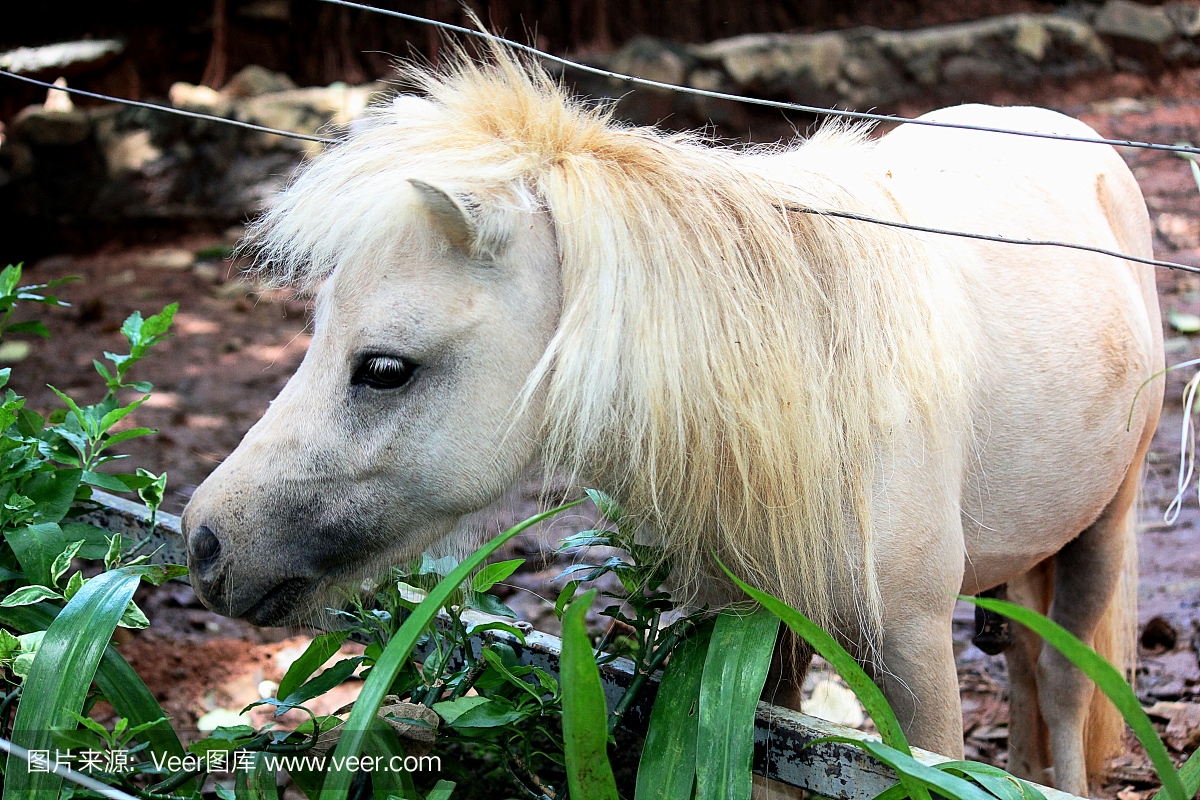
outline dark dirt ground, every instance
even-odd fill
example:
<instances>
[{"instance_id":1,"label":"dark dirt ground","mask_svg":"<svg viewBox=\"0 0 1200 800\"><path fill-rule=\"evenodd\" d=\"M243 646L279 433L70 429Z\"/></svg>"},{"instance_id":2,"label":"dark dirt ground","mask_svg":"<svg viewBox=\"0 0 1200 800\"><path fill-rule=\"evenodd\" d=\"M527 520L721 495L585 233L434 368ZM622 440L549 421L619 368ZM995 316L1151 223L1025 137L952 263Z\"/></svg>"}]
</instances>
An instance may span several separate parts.
<instances>
[{"instance_id":1,"label":"dark dirt ground","mask_svg":"<svg viewBox=\"0 0 1200 800\"><path fill-rule=\"evenodd\" d=\"M56 256L27 267L30 281L77 275L84 279L61 290L73 307L47 313L52 340L31 342L30 354L14 366L13 387L29 396L29 406L43 411L56 407L47 382L86 400L96 400L101 388L90 362L103 351L121 348L120 323L134 308L150 314L169 302L181 302L174 335L138 368L137 377L155 383L155 396L134 415L136 424L159 428L159 436L127 443L137 465L171 474L165 510L179 513L193 489L237 443L302 359L308 342L306 300L277 292L259 293L236 277L236 265L226 260L196 260L188 266L167 269L165 249L194 253L236 240L237 230L223 235L195 235L132 248L115 244L83 256ZM1177 482L1182 384L1194 372L1184 369L1169 376L1166 407L1150 457L1142 510L1140 620L1160 633L1142 653L1137 690L1175 744L1174 756L1181 757L1200 742L1200 690L1200 509L1193 484L1174 525L1161 521ZM144 597L143 606L154 623L148 631L128 635L122 649L183 729L215 709L236 709L258 697L261 681L278 679L306 642L305 632L255 628L208 614L186 586L169 586ZM1165 142L1200 139L1200 70L1151 79L1120 76L1073 87L1045 87L1024 97L998 93L995 103L1041 103L1080 117L1104 135ZM1123 152L1141 183L1156 229L1156 251L1160 257L1200 266L1200 194L1185 162L1172 154L1132 150ZM1006 680L1002 658L989 658L970 645L971 611L962 607L956 621L968 755L1004 765L1007 733ZM516 546L530 558L530 566L512 578L508 601L539 628L554 629L547 605L558 591L548 583L560 567L544 562L551 557L553 534L525 538ZM1125 800L1145 798L1155 782L1141 749L1133 741L1100 794ZM1163 312L1200 313L1200 276L1160 270L1158 281ZM1169 364L1200 357L1200 335L1186 336L1166 326ZM517 520L534 507L527 492L495 516L498 523ZM1174 644L1164 648L1162 630L1174 631ZM926 110L913 105L900 111L911 115ZM555 524L558 531L580 522L568 520ZM336 707L354 690L329 701Z\"/></svg>"}]
</instances>

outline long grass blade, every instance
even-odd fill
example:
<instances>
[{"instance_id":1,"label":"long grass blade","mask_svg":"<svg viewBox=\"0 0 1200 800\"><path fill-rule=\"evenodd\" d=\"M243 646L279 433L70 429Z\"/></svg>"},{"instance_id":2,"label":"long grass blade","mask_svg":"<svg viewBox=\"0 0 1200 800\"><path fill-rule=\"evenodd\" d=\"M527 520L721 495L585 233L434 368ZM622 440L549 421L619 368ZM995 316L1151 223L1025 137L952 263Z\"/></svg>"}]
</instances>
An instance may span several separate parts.
<instances>
[{"instance_id":1,"label":"long grass blade","mask_svg":"<svg viewBox=\"0 0 1200 800\"><path fill-rule=\"evenodd\" d=\"M749 800L752 789L752 769L754 738L754 715L763 688L778 635L779 619L764 608L760 608L748 614L728 610L721 613L716 620L702 674L699 691L699 717L696 748L696 796L702 800Z\"/></svg>"},{"instance_id":2,"label":"long grass blade","mask_svg":"<svg viewBox=\"0 0 1200 800\"><path fill-rule=\"evenodd\" d=\"M638 767L635 800L691 800L695 783L700 686L713 628L712 623L702 626L673 651L662 678L652 711L647 734Z\"/></svg>"},{"instance_id":3,"label":"long grass blade","mask_svg":"<svg viewBox=\"0 0 1200 800\"><path fill-rule=\"evenodd\" d=\"M1167 800L1189 800L1192 795L1188 794L1164 744L1161 740L1135 694L1118 669L1064 628L1046 617L1022 606L993 598L959 596L964 600L1008 617L1031 629L1059 651L1088 676L1118 709L1143 746L1152 763L1166 793Z\"/></svg>"},{"instance_id":4,"label":"long grass blade","mask_svg":"<svg viewBox=\"0 0 1200 800\"><path fill-rule=\"evenodd\" d=\"M130 728L154 722L137 737L148 744L151 752L168 756L184 757L184 750L177 735L167 719L167 715L145 683L119 652L109 645L101 658L94 680L97 687L112 706L117 715L128 720ZM45 604L0 609L0 622L24 633L47 629L58 614L58 608Z\"/></svg>"},{"instance_id":5,"label":"long grass blade","mask_svg":"<svg viewBox=\"0 0 1200 800\"><path fill-rule=\"evenodd\" d=\"M361 752L366 733L392 683L404 665L421 635L460 584L504 543L528 528L565 510L581 504L581 499L541 513L511 528L493 539L466 559L438 584L414 610L389 642L366 680L333 754L333 759L342 763ZM320 793L321 800L343 800L347 795L353 775L349 770L330 770L325 779Z\"/></svg>"},{"instance_id":6,"label":"long grass blade","mask_svg":"<svg viewBox=\"0 0 1200 800\"><path fill-rule=\"evenodd\" d=\"M918 782L928 790L932 789L942 796L956 800L997 800L991 794L973 783L931 766L923 764L911 756L872 738L865 739L837 736L815 739L809 747L827 742L838 742L859 747L893 769L907 783Z\"/></svg>"},{"instance_id":7,"label":"long grass blade","mask_svg":"<svg viewBox=\"0 0 1200 800\"><path fill-rule=\"evenodd\" d=\"M396 795L408 800L420 800L410 773L402 767L405 757L401 743L392 728L377 717L372 721L371 727L364 741L364 750L365 754L379 760L380 769L372 769L370 776L373 796L377 798ZM397 764L401 765L399 769L392 768Z\"/></svg>"},{"instance_id":8,"label":"long grass blade","mask_svg":"<svg viewBox=\"0 0 1200 800\"><path fill-rule=\"evenodd\" d=\"M560 663L560 683L562 694L562 728L570 797L574 800L617 800L618 796L614 777L607 753L607 709L594 652L586 630L585 615L596 595L596 590L589 590L571 603L562 617L562 651Z\"/></svg>"},{"instance_id":9,"label":"long grass blade","mask_svg":"<svg viewBox=\"0 0 1200 800\"><path fill-rule=\"evenodd\" d=\"M1200 794L1200 749L1194 751L1179 769L1179 775L1184 785L1186 796L1194 798ZM1166 800L1165 789L1160 789L1151 800Z\"/></svg>"},{"instance_id":10,"label":"long grass blade","mask_svg":"<svg viewBox=\"0 0 1200 800\"><path fill-rule=\"evenodd\" d=\"M53 750L51 731L55 728L75 728L76 722L70 714L80 713L102 656L120 619L140 582L141 575L121 568L94 577L85 584L48 627L31 667L14 722L13 741L30 750ZM28 800L32 798L57 798L63 778L55 774L30 772L26 763L10 756L6 770L3 800Z\"/></svg>"},{"instance_id":11,"label":"long grass blade","mask_svg":"<svg viewBox=\"0 0 1200 800\"><path fill-rule=\"evenodd\" d=\"M736 584L752 598L773 613L812 646L839 674L855 694L874 722L884 743L905 755L911 756L911 750L899 722L881 690L841 645L830 635L802 614L774 597L752 587L738 578L718 560L722 568ZM910 796L918 800L930 800L928 792L923 786L901 774L900 780L907 786Z\"/></svg>"}]
</instances>

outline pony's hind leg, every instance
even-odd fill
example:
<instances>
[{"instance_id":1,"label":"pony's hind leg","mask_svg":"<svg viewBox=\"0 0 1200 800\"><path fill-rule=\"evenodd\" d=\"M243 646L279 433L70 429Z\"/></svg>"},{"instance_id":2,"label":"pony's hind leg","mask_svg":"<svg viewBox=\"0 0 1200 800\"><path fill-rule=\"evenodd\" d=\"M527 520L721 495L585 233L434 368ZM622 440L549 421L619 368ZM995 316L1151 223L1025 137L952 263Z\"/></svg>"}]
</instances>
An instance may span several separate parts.
<instances>
[{"instance_id":1,"label":"pony's hind leg","mask_svg":"<svg viewBox=\"0 0 1200 800\"><path fill-rule=\"evenodd\" d=\"M1013 625L1014 643L1004 650L1009 680L1008 771L1019 777L1043 784L1052 782L1047 734L1038 701L1037 664L1042 645L1041 638L1023 626ZM1044 614L1049 610L1053 578L1053 559L1048 559L1022 575L1008 582L1007 600Z\"/></svg>"},{"instance_id":2,"label":"pony's hind leg","mask_svg":"<svg viewBox=\"0 0 1200 800\"><path fill-rule=\"evenodd\" d=\"M1130 615L1130 593L1122 590L1130 577L1129 568L1136 571L1136 545L1133 537L1135 504L1139 476L1134 468L1100 518L1057 553L1054 559L1054 587L1049 616L1084 642L1095 647L1103 655L1124 662L1128 644L1121 641ZM1113 732L1107 734L1109 741L1101 743L1093 730L1089 735L1085 745L1085 726L1107 725L1104 714L1088 719L1095 689L1091 681L1053 646L1042 646L1036 668L1038 702L1049 733L1048 741L1056 787L1077 795L1087 795L1089 760L1095 772L1097 759L1108 754L1095 751L1113 748ZM1118 743L1121 727L1114 732ZM1117 663L1118 669L1125 669L1124 663Z\"/></svg>"}]
</instances>

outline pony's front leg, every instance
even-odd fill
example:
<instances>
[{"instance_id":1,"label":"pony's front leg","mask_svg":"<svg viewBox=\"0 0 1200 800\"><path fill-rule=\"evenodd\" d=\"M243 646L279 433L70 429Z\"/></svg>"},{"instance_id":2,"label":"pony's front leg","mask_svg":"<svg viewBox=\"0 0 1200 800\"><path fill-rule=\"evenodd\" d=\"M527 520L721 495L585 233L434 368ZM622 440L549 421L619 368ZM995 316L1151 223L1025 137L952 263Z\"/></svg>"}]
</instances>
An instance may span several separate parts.
<instances>
[{"instance_id":1,"label":"pony's front leg","mask_svg":"<svg viewBox=\"0 0 1200 800\"><path fill-rule=\"evenodd\" d=\"M944 490L961 482L961 466L958 462L924 457L930 448L912 448L891 464L885 474L888 491L876 506L877 534L876 561L882 607L882 637L874 676L912 745L958 759L963 755L961 704L953 649L952 620L956 597L962 586L965 564L965 547L957 493Z\"/></svg>"},{"instance_id":2,"label":"pony's front leg","mask_svg":"<svg viewBox=\"0 0 1200 800\"><path fill-rule=\"evenodd\" d=\"M930 612L915 614L907 620L885 626L882 651L883 671L877 680L912 745L958 759L963 757L962 716L957 674L953 650L951 623L954 603L952 593L942 607Z\"/></svg>"}]
</instances>

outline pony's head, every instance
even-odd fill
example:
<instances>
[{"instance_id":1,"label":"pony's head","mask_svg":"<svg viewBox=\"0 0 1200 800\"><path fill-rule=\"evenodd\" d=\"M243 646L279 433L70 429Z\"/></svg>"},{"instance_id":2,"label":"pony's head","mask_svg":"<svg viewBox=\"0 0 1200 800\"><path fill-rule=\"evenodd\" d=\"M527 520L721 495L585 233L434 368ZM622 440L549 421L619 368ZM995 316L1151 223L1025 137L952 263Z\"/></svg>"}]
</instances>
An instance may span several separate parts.
<instances>
[{"instance_id":1,"label":"pony's head","mask_svg":"<svg viewBox=\"0 0 1200 800\"><path fill-rule=\"evenodd\" d=\"M424 97L405 96L372 112L347 140L312 160L252 232L262 273L279 281L318 287L313 342L299 370L233 454L197 489L184 515L194 587L209 607L262 624L308 619L328 603L331 588L415 555L452 531L459 519L499 498L536 459L568 471L617 496L629 514L657 532L680 576L696 584L716 553L737 572L824 622L832 617L834 584L861 586L849 614L877 621L869 506L877 433L897 424L943 424L940 414L963 386L953 308L939 301L951 279L913 237L785 211L789 205L848 208L876 214L894 213L860 133L833 130L769 162L682 136L621 126L571 98L545 74L497 48L485 66L461 56L443 71L410 70Z\"/></svg>"},{"instance_id":2,"label":"pony's head","mask_svg":"<svg viewBox=\"0 0 1200 800\"><path fill-rule=\"evenodd\" d=\"M513 405L554 332L559 310L559 277L553 232L529 197L516 194L476 203L450 185L435 185L379 164L335 187L300 182L284 201L287 224L309 229L314 248L329 240L331 227L358 226L354 249L337 254L338 264L316 294L314 336L303 364L232 455L197 489L184 515L194 587L212 609L261 624L278 624L324 607L332 586L412 556L447 534L459 517L490 503L519 477L536 453L536 413L512 414Z\"/></svg>"}]
</instances>

